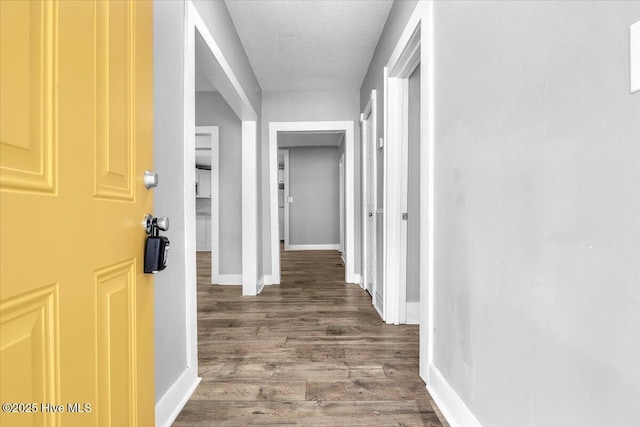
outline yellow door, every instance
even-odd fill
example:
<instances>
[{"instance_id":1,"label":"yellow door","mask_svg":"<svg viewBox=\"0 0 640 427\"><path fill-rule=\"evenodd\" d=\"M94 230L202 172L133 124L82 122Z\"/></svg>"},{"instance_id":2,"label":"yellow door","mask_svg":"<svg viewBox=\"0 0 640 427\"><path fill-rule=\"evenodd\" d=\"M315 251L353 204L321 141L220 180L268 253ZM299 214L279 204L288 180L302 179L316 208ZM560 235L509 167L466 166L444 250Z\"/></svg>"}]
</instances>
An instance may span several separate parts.
<instances>
[{"instance_id":1,"label":"yellow door","mask_svg":"<svg viewBox=\"0 0 640 427\"><path fill-rule=\"evenodd\" d=\"M0 0L0 281L0 399L3 404L0 420L1 426L150 426L154 425L153 342L153 280L143 273L143 252L146 235L140 226L144 214L152 211L152 192L145 189L142 179L144 170L152 167L152 5L150 1Z\"/></svg>"}]
</instances>

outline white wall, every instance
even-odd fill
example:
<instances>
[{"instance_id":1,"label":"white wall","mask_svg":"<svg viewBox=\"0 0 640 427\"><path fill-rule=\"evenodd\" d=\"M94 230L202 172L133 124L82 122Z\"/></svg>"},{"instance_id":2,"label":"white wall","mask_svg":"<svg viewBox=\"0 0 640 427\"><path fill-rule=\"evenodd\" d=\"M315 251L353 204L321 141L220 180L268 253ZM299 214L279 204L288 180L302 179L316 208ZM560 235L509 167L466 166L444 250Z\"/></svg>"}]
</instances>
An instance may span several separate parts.
<instances>
[{"instance_id":1,"label":"white wall","mask_svg":"<svg viewBox=\"0 0 640 427\"><path fill-rule=\"evenodd\" d=\"M219 262L221 274L242 274L242 226L241 219L242 215L241 170L242 165L241 138L241 121L218 92L196 92L196 126L219 126L219 181L220 195L219 204L220 208L219 219L219 245L220 249Z\"/></svg>"},{"instance_id":2,"label":"white wall","mask_svg":"<svg viewBox=\"0 0 640 427\"><path fill-rule=\"evenodd\" d=\"M445 379L483 426L637 426L640 419L640 175L640 94L629 95L629 25L640 19L640 2L465 2L435 2L435 314L434 363Z\"/></svg>"},{"instance_id":3,"label":"white wall","mask_svg":"<svg viewBox=\"0 0 640 427\"><path fill-rule=\"evenodd\" d=\"M359 102L359 92L335 92L327 91L323 92L311 91L297 92L293 91L285 92L262 92L262 123L261 184L260 188L263 197L262 212L262 224L267 226L262 228L262 252L265 274L270 274L271 264L271 240L269 226L270 222L269 199L270 190L269 185L269 171L268 132L269 122L318 121L354 121L354 153L356 159L360 159ZM360 273L361 244L360 202L355 203L355 272ZM356 160L355 180L355 200L360 201L360 162Z\"/></svg>"},{"instance_id":4,"label":"white wall","mask_svg":"<svg viewBox=\"0 0 640 427\"><path fill-rule=\"evenodd\" d=\"M309 245L332 244L338 245L340 240L339 183L339 152L338 147L293 147L289 149L289 178L290 196L294 197L294 202L289 205L289 244L294 245Z\"/></svg>"}]
</instances>

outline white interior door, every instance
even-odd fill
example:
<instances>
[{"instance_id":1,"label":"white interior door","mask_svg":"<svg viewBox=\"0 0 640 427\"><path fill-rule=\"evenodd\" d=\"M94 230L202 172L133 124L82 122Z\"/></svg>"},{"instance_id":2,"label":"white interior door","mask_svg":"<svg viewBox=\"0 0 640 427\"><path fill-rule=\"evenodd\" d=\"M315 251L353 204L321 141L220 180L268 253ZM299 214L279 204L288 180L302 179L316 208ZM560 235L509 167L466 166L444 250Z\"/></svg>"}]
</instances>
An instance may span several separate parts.
<instances>
[{"instance_id":1,"label":"white interior door","mask_svg":"<svg viewBox=\"0 0 640 427\"><path fill-rule=\"evenodd\" d=\"M402 79L402 86L403 97L402 104L402 128L400 170L400 180L401 194L400 194L402 218L400 230L400 258L399 263L400 291L398 302L399 304L399 323L406 324L407 297L407 265L408 231L408 163L409 116L408 89L408 79Z\"/></svg>"},{"instance_id":2,"label":"white interior door","mask_svg":"<svg viewBox=\"0 0 640 427\"><path fill-rule=\"evenodd\" d=\"M373 145L371 127L371 114L362 123L363 140L364 176L364 222L363 242L364 250L363 271L364 287L373 297L375 294L374 290L375 236L375 210L373 188L373 172L375 168L375 164L373 164L373 152L375 148Z\"/></svg>"},{"instance_id":3,"label":"white interior door","mask_svg":"<svg viewBox=\"0 0 640 427\"><path fill-rule=\"evenodd\" d=\"M284 233L284 246L285 250L290 250L290 210L293 199L290 193L290 180L289 171L290 163L289 150L279 150L278 154L282 154L284 167L283 172L284 187L283 198L283 213L284 217L283 221Z\"/></svg>"},{"instance_id":4,"label":"white interior door","mask_svg":"<svg viewBox=\"0 0 640 427\"><path fill-rule=\"evenodd\" d=\"M345 258L344 231L344 154L342 154L339 160L339 228L339 249L344 263Z\"/></svg>"},{"instance_id":5,"label":"white interior door","mask_svg":"<svg viewBox=\"0 0 640 427\"><path fill-rule=\"evenodd\" d=\"M362 173L363 197L362 201L363 247L362 255L363 287L372 295L372 303L384 320L383 302L384 298L382 274L383 243L382 234L382 209L378 209L377 184L378 175L377 168L377 154L378 148L376 144L377 138L376 126L377 120L377 91L373 90L369 101L361 115L362 153Z\"/></svg>"}]
</instances>

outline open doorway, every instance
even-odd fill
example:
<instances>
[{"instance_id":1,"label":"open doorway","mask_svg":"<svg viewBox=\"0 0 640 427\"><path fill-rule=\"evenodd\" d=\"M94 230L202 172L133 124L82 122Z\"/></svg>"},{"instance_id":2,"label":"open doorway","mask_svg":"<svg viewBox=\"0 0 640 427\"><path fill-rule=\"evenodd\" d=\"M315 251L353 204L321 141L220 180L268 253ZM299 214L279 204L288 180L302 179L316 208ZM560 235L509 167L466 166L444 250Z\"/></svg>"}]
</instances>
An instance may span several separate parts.
<instances>
[{"instance_id":1,"label":"open doorway","mask_svg":"<svg viewBox=\"0 0 640 427\"><path fill-rule=\"evenodd\" d=\"M340 173L339 160L344 154L344 132L328 133L316 133L280 132L278 136L278 152L283 161L278 163L278 196L279 234L284 245L284 250L340 250L340 241L344 239L340 234L341 216L340 208L344 203L340 198Z\"/></svg>"},{"instance_id":2,"label":"open doorway","mask_svg":"<svg viewBox=\"0 0 640 427\"><path fill-rule=\"evenodd\" d=\"M306 135L306 147L297 147L301 150L313 148L317 151L322 149L335 154L335 172L331 178L319 180L329 182L336 178L336 207L335 212L338 216L337 221L330 223L328 227L321 227L325 231L335 225L334 236L325 235L319 236L314 234L322 229L318 227L294 228L298 222L293 218L307 215L323 223L327 220L326 215L320 215L325 209L317 210L313 208L316 204L312 193L300 192L301 199L296 199L296 194L289 194L284 202L284 218L288 223L283 222L285 241L285 249L287 249L287 233L290 232L293 245L289 243L289 249L331 249L336 250L340 249L339 230L339 200L338 145L344 153L344 225L345 279L346 283L356 283L354 259L354 213L355 209L354 196L354 123L350 121L343 122L269 122L269 160L270 182L271 246L272 273L265 282L269 284L280 284L280 241L279 206L278 202L280 187L278 180L278 147L287 148L289 152L289 163L293 162L291 155L294 149L299 160L304 156L303 152L298 156L296 144L300 145L300 135ZM314 157L314 162L308 162L307 169L313 168L318 159ZM292 190L296 184L292 179L290 185ZM331 145L337 146L329 150L325 150ZM293 221L289 221L288 215L291 214Z\"/></svg>"},{"instance_id":3,"label":"open doorway","mask_svg":"<svg viewBox=\"0 0 640 427\"><path fill-rule=\"evenodd\" d=\"M385 290L384 311L386 323L396 323L419 322L420 350L420 375L429 385L433 338L433 249L434 224L433 103L433 59L432 38L433 18L431 4L424 2L417 5L401 35L384 69L385 96L384 101L384 240L384 286ZM418 283L417 289L409 289L407 280Z\"/></svg>"},{"instance_id":4,"label":"open doorway","mask_svg":"<svg viewBox=\"0 0 640 427\"><path fill-rule=\"evenodd\" d=\"M219 283L220 260L219 217L219 203L220 199L219 172L220 166L219 157L220 135L219 126L196 126L195 168L196 226L196 252L206 252L196 257L198 275L200 279L201 259L206 255L210 256L207 261L210 265L210 283ZM208 122L206 109L210 104L207 98L208 92L202 92L196 91L196 122Z\"/></svg>"},{"instance_id":5,"label":"open doorway","mask_svg":"<svg viewBox=\"0 0 640 427\"><path fill-rule=\"evenodd\" d=\"M188 397L199 383L198 364L196 240L197 235L195 186L196 180L196 45L200 45L205 55L198 55L198 60L203 62L201 69L206 77L240 122L240 139L235 143L241 160L236 168L238 185L234 194L242 200L242 210L236 215L240 219L241 235L239 239L242 295L255 295L260 291L257 276L257 211L257 114L254 106L257 102L245 92L237 77L238 66L231 66L200 13L211 23L211 3L196 4L188 1L179 7L171 2L161 2L154 9L154 16L159 19L184 24L184 32L170 32L158 34L158 39L167 43L164 50L154 50L154 65L159 72L158 84L154 87L156 111L162 112L162 120L157 120L155 168L164 184L154 201L154 210L174 219L171 237L172 242L171 267L156 278L155 320L156 366L156 419L160 425L170 425ZM224 143L224 128L220 127L220 142ZM220 267L224 268L225 260L220 258ZM223 211L228 207L221 205Z\"/></svg>"}]
</instances>

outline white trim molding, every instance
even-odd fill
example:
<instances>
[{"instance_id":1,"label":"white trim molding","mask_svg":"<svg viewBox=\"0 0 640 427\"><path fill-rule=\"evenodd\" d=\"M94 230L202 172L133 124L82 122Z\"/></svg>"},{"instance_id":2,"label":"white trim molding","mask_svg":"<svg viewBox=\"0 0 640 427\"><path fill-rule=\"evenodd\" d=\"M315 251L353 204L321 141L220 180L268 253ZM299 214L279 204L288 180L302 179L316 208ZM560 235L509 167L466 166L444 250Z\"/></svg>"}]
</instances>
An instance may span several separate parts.
<instances>
[{"instance_id":1,"label":"white trim molding","mask_svg":"<svg viewBox=\"0 0 640 427\"><path fill-rule=\"evenodd\" d=\"M346 237L346 242L345 282L350 283L355 283L355 188L354 121L313 121L311 122L269 122L269 165L271 234L271 256L272 260L271 271L272 284L279 284L281 276L280 265L280 245L278 229L278 202L277 155L278 147L277 140L278 132L309 132L307 133L334 131L345 131L345 169Z\"/></svg>"},{"instance_id":2,"label":"white trim molding","mask_svg":"<svg viewBox=\"0 0 640 427\"><path fill-rule=\"evenodd\" d=\"M253 121L242 121L242 274L243 296L254 296L258 294L258 244L257 233L258 227L257 160L257 147L256 143L257 133L257 123Z\"/></svg>"},{"instance_id":3,"label":"white trim molding","mask_svg":"<svg viewBox=\"0 0 640 427\"><path fill-rule=\"evenodd\" d=\"M406 324L420 324L420 304L419 300L414 302L406 302Z\"/></svg>"},{"instance_id":4,"label":"white trim molding","mask_svg":"<svg viewBox=\"0 0 640 427\"><path fill-rule=\"evenodd\" d=\"M427 386L427 390L449 424L453 427L482 427L480 423L445 379L439 370L435 366L431 365L429 367L430 375L429 373L430 382Z\"/></svg>"},{"instance_id":5,"label":"white trim molding","mask_svg":"<svg viewBox=\"0 0 640 427\"><path fill-rule=\"evenodd\" d=\"M156 426L161 427L170 427L186 404L201 381L200 377L194 377L189 371L193 369L188 367L173 385L172 385L156 404L155 409Z\"/></svg>"},{"instance_id":6,"label":"white trim molding","mask_svg":"<svg viewBox=\"0 0 640 427\"><path fill-rule=\"evenodd\" d=\"M219 274L218 277L218 281L215 283L218 285L242 285L243 283L243 275L241 274Z\"/></svg>"},{"instance_id":7,"label":"white trim molding","mask_svg":"<svg viewBox=\"0 0 640 427\"><path fill-rule=\"evenodd\" d=\"M286 250L299 251L325 250L339 250L339 244L302 244L298 245L289 245L289 248Z\"/></svg>"},{"instance_id":8,"label":"white trim molding","mask_svg":"<svg viewBox=\"0 0 640 427\"><path fill-rule=\"evenodd\" d=\"M384 128L386 144L385 155L385 173L384 224L386 245L385 270L385 319L387 323L400 324L406 322L406 243L407 221L402 219L403 213L407 211L407 164L408 132L408 79L420 61L421 50L420 25L413 29L410 37L400 39L407 44L396 47L385 69L385 115ZM421 120L421 128L429 125Z\"/></svg>"}]
</instances>

